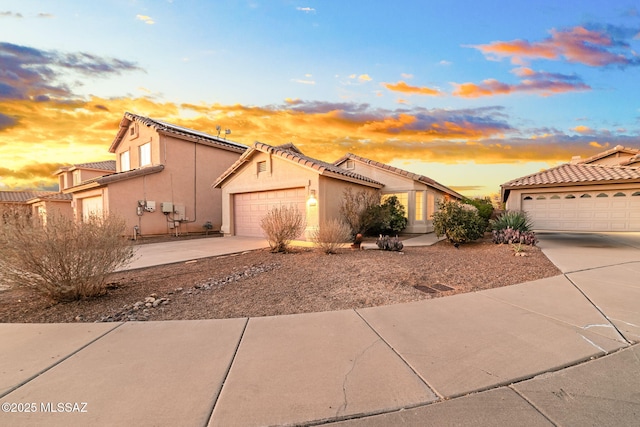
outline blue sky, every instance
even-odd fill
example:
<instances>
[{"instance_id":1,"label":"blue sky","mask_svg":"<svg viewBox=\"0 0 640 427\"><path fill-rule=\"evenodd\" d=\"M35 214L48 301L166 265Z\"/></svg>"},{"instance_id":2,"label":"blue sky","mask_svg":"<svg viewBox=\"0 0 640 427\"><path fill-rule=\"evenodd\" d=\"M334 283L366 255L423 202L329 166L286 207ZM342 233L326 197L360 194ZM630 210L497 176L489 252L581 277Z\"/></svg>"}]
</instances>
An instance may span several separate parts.
<instances>
[{"instance_id":1,"label":"blue sky","mask_svg":"<svg viewBox=\"0 0 640 427\"><path fill-rule=\"evenodd\" d=\"M0 8L0 186L5 189L52 187L51 173L61 164L110 159L109 147L123 113L129 111L212 133L217 125L232 129L231 139L247 144L257 140L275 145L292 141L308 155L332 162L348 151L426 175L469 196L497 193L501 183L568 160L574 155L588 156L619 144L640 149L640 7L634 2L558 1L405 1L391 2L361 1L118 1L2 1Z\"/></svg>"}]
</instances>

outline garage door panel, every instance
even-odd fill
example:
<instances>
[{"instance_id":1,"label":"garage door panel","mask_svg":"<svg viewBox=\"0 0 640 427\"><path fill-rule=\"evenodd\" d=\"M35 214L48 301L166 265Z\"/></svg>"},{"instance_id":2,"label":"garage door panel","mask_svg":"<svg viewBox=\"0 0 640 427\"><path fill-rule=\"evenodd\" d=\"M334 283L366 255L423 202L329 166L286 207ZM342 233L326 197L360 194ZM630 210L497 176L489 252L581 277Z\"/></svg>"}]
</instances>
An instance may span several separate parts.
<instances>
[{"instance_id":1,"label":"garage door panel","mask_svg":"<svg viewBox=\"0 0 640 427\"><path fill-rule=\"evenodd\" d=\"M552 194L524 194L521 206L529 215L535 228L548 230L605 231L640 231L640 196L632 196L638 189L617 191L564 192Z\"/></svg>"},{"instance_id":2,"label":"garage door panel","mask_svg":"<svg viewBox=\"0 0 640 427\"><path fill-rule=\"evenodd\" d=\"M248 193L238 194L234 195L234 234L242 236L264 237L260 224L263 217L273 208L281 205L294 206L304 215L306 211L306 189L304 187L297 189L276 190Z\"/></svg>"}]
</instances>

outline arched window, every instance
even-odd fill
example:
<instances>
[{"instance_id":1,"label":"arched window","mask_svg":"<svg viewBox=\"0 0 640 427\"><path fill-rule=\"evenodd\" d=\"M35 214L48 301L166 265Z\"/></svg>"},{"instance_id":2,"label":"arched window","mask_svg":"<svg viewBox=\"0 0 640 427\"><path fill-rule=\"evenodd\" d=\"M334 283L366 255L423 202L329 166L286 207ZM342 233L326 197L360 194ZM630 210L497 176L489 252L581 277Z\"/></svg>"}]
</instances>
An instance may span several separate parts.
<instances>
[{"instance_id":1,"label":"arched window","mask_svg":"<svg viewBox=\"0 0 640 427\"><path fill-rule=\"evenodd\" d=\"M560 199L560 196L556 195L554 195L549 198L551 199Z\"/></svg>"},{"instance_id":2,"label":"arched window","mask_svg":"<svg viewBox=\"0 0 640 427\"><path fill-rule=\"evenodd\" d=\"M566 195L565 198L566 199L575 199L575 196L572 194L568 194L570 195Z\"/></svg>"},{"instance_id":3,"label":"arched window","mask_svg":"<svg viewBox=\"0 0 640 427\"><path fill-rule=\"evenodd\" d=\"M542 195L539 196L535 199L540 200L546 200L546 197Z\"/></svg>"},{"instance_id":4,"label":"arched window","mask_svg":"<svg viewBox=\"0 0 640 427\"><path fill-rule=\"evenodd\" d=\"M588 194L584 193L586 194L583 194L579 197L582 198L591 198L592 196Z\"/></svg>"},{"instance_id":5,"label":"arched window","mask_svg":"<svg viewBox=\"0 0 640 427\"><path fill-rule=\"evenodd\" d=\"M600 193L595 197L600 198L605 198L610 197L606 194L604 193Z\"/></svg>"},{"instance_id":6,"label":"arched window","mask_svg":"<svg viewBox=\"0 0 640 427\"><path fill-rule=\"evenodd\" d=\"M640 196L640 191L637 191L633 193L632 196Z\"/></svg>"},{"instance_id":7,"label":"arched window","mask_svg":"<svg viewBox=\"0 0 640 427\"><path fill-rule=\"evenodd\" d=\"M626 194L621 192L618 192L614 194L613 197L626 197Z\"/></svg>"},{"instance_id":8,"label":"arched window","mask_svg":"<svg viewBox=\"0 0 640 427\"><path fill-rule=\"evenodd\" d=\"M531 196L525 196L523 200L533 200Z\"/></svg>"}]
</instances>

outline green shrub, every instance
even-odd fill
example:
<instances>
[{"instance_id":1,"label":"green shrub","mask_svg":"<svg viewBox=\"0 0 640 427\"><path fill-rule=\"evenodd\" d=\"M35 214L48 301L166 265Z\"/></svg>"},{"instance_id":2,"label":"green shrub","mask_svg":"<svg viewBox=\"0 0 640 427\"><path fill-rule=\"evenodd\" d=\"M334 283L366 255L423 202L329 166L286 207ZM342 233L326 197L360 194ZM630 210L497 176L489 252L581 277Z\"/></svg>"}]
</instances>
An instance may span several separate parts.
<instances>
[{"instance_id":1,"label":"green shrub","mask_svg":"<svg viewBox=\"0 0 640 427\"><path fill-rule=\"evenodd\" d=\"M438 203L438 210L433 216L433 224L435 233L439 237L445 235L448 241L458 244L476 240L484 235L483 219L479 216L476 208L472 206L453 201L447 201L443 200Z\"/></svg>"},{"instance_id":2,"label":"green shrub","mask_svg":"<svg viewBox=\"0 0 640 427\"><path fill-rule=\"evenodd\" d=\"M295 206L289 206L284 205L271 209L262 219L260 225L270 246L272 252L286 252L291 241L301 235L305 228L305 219Z\"/></svg>"},{"instance_id":3,"label":"green shrub","mask_svg":"<svg viewBox=\"0 0 640 427\"><path fill-rule=\"evenodd\" d=\"M351 229L348 225L341 221L336 219L332 219L322 224L319 229L315 230L311 233L311 239L315 246L319 248L327 254L335 253L341 247L343 243L348 242L351 238Z\"/></svg>"},{"instance_id":4,"label":"green shrub","mask_svg":"<svg viewBox=\"0 0 640 427\"><path fill-rule=\"evenodd\" d=\"M393 234L398 233L405 229L408 221L405 215L405 209L396 196L394 195L389 197L380 205L371 208L373 217L376 218L372 222L372 226L367 230L367 234L371 235L380 234Z\"/></svg>"},{"instance_id":5,"label":"green shrub","mask_svg":"<svg viewBox=\"0 0 640 427\"><path fill-rule=\"evenodd\" d=\"M491 226L493 230L503 230L509 228L519 231L524 232L531 231L532 225L526 213L522 211L506 211L496 219L491 222Z\"/></svg>"},{"instance_id":6,"label":"green shrub","mask_svg":"<svg viewBox=\"0 0 640 427\"><path fill-rule=\"evenodd\" d=\"M40 217L31 218L4 216L0 228L0 281L13 285L26 286L55 301L70 301L105 294L107 276L118 268L126 266L133 256L133 248L130 241L124 238L126 224L124 220L112 215L106 218L91 217L87 222L77 223L71 218L58 213L51 213L42 222Z\"/></svg>"},{"instance_id":7,"label":"green shrub","mask_svg":"<svg viewBox=\"0 0 640 427\"><path fill-rule=\"evenodd\" d=\"M478 215L482 218L485 230L490 230L490 220L494 211L494 208L491 202L490 198L486 197L484 199L478 198L471 199L467 199L463 200L463 203L474 206L478 209Z\"/></svg>"}]
</instances>

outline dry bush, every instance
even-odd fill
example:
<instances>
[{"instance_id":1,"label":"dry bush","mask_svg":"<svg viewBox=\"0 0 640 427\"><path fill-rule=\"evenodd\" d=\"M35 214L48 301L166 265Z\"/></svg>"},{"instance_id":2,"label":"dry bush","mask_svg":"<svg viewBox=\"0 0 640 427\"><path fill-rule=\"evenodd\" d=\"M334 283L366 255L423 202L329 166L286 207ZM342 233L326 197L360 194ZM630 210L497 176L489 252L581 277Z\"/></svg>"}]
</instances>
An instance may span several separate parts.
<instances>
[{"instance_id":1,"label":"dry bush","mask_svg":"<svg viewBox=\"0 0 640 427\"><path fill-rule=\"evenodd\" d=\"M351 239L352 233L350 226L341 221L336 219L332 219L322 224L319 228L311 233L311 239L314 244L324 252L328 254L336 253L337 249L341 247L343 243L347 242Z\"/></svg>"},{"instance_id":2,"label":"dry bush","mask_svg":"<svg viewBox=\"0 0 640 427\"><path fill-rule=\"evenodd\" d=\"M286 252L287 248L291 241L300 236L306 227L306 223L305 219L295 206L289 206L284 205L271 209L262 219L260 225L270 246L272 252Z\"/></svg>"},{"instance_id":3,"label":"dry bush","mask_svg":"<svg viewBox=\"0 0 640 427\"><path fill-rule=\"evenodd\" d=\"M375 208L379 206L381 202L381 195L379 191L373 190L361 190L354 192L351 188L347 188L343 193L343 200L340 208L340 212L346 222L350 226L353 237L359 233L363 234L373 226L377 220L373 213Z\"/></svg>"},{"instance_id":4,"label":"dry bush","mask_svg":"<svg viewBox=\"0 0 640 427\"><path fill-rule=\"evenodd\" d=\"M103 294L106 290L106 277L120 267L126 266L133 256L133 248L130 242L123 237L125 230L125 221L112 215L105 219L94 217L85 223L76 223L70 218L58 213L47 215L45 227L38 217L33 218L5 215L0 226L0 283L30 287L55 301L69 301Z\"/></svg>"}]
</instances>

